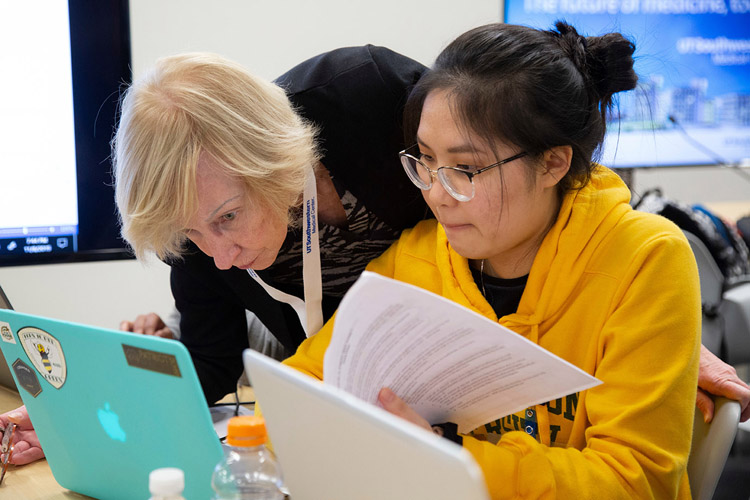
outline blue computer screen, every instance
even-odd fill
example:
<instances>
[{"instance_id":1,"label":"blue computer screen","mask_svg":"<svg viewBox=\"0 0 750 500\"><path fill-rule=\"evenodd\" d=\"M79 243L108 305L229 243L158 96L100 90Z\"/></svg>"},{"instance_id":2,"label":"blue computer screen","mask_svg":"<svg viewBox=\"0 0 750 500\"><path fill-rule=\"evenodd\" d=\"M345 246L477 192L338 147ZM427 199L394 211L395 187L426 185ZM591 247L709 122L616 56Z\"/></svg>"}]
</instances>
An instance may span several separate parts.
<instances>
[{"instance_id":1,"label":"blue computer screen","mask_svg":"<svg viewBox=\"0 0 750 500\"><path fill-rule=\"evenodd\" d=\"M614 168L727 164L744 164L750 161L750 0L505 0L505 22L550 29L556 20L565 20L584 35L593 36L613 31L621 32L636 44L635 69L640 79L638 89L621 94L610 121L602 162Z\"/></svg>"}]
</instances>

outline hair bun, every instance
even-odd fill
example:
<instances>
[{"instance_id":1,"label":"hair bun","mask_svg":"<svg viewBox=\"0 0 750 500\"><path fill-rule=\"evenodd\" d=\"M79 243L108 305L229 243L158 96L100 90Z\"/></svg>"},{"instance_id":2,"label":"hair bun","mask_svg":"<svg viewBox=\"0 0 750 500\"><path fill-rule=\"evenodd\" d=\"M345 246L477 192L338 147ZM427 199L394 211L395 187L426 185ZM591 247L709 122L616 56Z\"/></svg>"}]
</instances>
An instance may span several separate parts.
<instances>
[{"instance_id":1,"label":"hair bun","mask_svg":"<svg viewBox=\"0 0 750 500\"><path fill-rule=\"evenodd\" d=\"M635 50L634 44L619 33L611 33L601 36L586 37L579 35L575 28L562 21L557 21L555 25L556 31L549 32L557 39L562 50L572 61L588 82L598 99L608 100L614 93L634 89L638 79L633 67L633 54Z\"/></svg>"},{"instance_id":2,"label":"hair bun","mask_svg":"<svg viewBox=\"0 0 750 500\"><path fill-rule=\"evenodd\" d=\"M556 31L549 32L557 41L560 47L584 76L588 76L587 61L587 42L586 38L578 34L576 29L563 21L557 21L555 24Z\"/></svg>"}]
</instances>

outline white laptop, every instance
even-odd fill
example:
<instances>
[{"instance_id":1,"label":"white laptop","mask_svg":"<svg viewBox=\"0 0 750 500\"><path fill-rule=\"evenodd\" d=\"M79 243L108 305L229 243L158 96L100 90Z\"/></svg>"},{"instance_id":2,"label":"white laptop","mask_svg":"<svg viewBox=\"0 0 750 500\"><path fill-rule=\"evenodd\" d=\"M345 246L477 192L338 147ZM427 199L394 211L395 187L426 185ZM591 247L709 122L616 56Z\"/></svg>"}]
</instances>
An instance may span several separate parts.
<instances>
[{"instance_id":1,"label":"white laptop","mask_svg":"<svg viewBox=\"0 0 750 500\"><path fill-rule=\"evenodd\" d=\"M270 439L282 467L286 484L293 500L347 499L420 500L486 500L488 496L482 472L470 454L460 446L392 415L349 394L308 377L268 357L248 349L243 354L246 369L265 419Z\"/></svg>"}]
</instances>

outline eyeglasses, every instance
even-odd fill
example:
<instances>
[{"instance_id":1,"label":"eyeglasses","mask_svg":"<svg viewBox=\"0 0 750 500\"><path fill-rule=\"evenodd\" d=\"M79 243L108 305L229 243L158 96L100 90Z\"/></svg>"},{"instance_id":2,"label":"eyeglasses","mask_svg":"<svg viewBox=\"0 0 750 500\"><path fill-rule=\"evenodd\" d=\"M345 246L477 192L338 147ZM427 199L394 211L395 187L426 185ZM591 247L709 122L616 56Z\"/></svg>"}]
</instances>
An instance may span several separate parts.
<instances>
[{"instance_id":1,"label":"eyeglasses","mask_svg":"<svg viewBox=\"0 0 750 500\"><path fill-rule=\"evenodd\" d=\"M441 184L452 197L459 201L464 202L470 201L474 197L475 193L473 178L486 171L526 156L527 152L522 152L488 166L477 169L473 167L457 166L443 166L434 170L425 165L419 158L406 152L418 146L414 145L399 153L400 160L411 181L422 190L429 190L433 183L433 173L437 176Z\"/></svg>"},{"instance_id":2,"label":"eyeglasses","mask_svg":"<svg viewBox=\"0 0 750 500\"><path fill-rule=\"evenodd\" d=\"M13 438L17 427L15 423L11 423L6 429L0 429L2 433L2 439L0 442L0 459L1 463L0 478L0 485L1 485L12 457L14 446Z\"/></svg>"}]
</instances>

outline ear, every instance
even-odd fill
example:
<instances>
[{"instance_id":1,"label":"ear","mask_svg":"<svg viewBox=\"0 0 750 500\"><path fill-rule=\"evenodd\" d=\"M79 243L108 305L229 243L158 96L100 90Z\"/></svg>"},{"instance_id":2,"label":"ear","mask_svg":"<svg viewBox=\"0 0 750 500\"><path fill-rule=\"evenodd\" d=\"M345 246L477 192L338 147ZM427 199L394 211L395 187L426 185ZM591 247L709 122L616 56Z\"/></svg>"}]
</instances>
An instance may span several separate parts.
<instances>
[{"instance_id":1,"label":"ear","mask_svg":"<svg viewBox=\"0 0 750 500\"><path fill-rule=\"evenodd\" d=\"M572 159L572 147L567 145L550 148L550 149L544 152L542 160L542 174L541 179L544 187L555 187L559 182L567 173L570 167Z\"/></svg>"}]
</instances>

